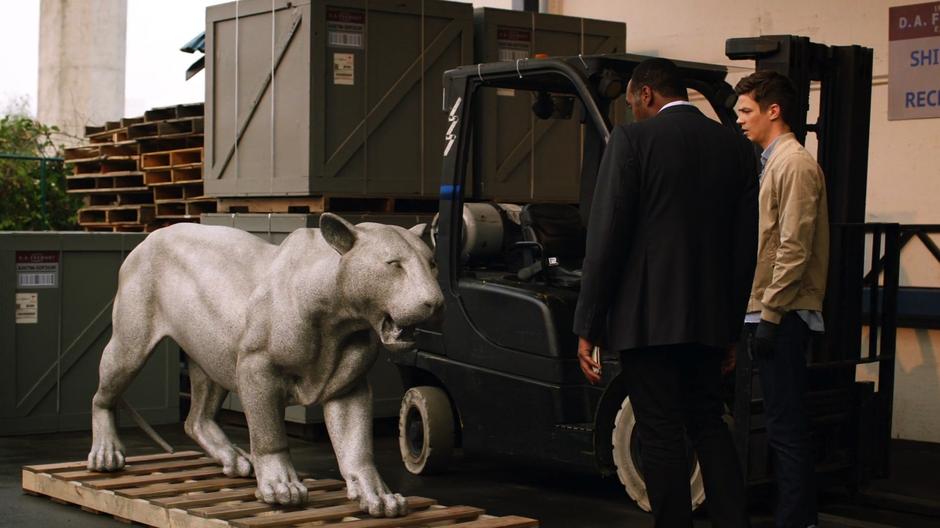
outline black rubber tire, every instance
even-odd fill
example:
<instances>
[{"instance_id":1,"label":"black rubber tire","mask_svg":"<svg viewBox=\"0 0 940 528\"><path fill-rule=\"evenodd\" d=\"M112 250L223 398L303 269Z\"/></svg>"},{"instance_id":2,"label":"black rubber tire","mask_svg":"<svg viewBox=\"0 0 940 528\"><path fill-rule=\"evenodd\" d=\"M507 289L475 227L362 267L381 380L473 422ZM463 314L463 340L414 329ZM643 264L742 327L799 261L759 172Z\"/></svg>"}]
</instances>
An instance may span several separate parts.
<instances>
[{"instance_id":1,"label":"black rubber tire","mask_svg":"<svg viewBox=\"0 0 940 528\"><path fill-rule=\"evenodd\" d=\"M612 437L612 454L618 477L628 494L643 511L651 511L650 503L645 481L640 470L640 461L635 459L637 452L633 448L636 421L629 397L623 401L620 409L616 415ZM694 511L705 501L705 494L700 465L696 459L694 468L690 476L690 480L692 500L691 506Z\"/></svg>"},{"instance_id":2,"label":"black rubber tire","mask_svg":"<svg viewBox=\"0 0 940 528\"><path fill-rule=\"evenodd\" d=\"M407 470L412 474L419 475L444 471L448 465L453 453L455 436L453 414L449 398L442 389L430 386L420 386L409 389L403 396L399 417L399 443L402 460Z\"/></svg>"}]
</instances>

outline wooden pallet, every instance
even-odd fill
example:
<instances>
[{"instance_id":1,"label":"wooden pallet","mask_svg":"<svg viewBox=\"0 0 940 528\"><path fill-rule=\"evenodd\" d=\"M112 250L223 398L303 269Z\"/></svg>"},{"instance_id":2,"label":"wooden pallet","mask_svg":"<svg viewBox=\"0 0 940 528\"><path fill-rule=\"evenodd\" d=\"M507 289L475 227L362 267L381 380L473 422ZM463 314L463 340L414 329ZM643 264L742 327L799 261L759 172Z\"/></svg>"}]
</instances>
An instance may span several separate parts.
<instances>
[{"instance_id":1,"label":"wooden pallet","mask_svg":"<svg viewBox=\"0 0 940 528\"><path fill-rule=\"evenodd\" d=\"M155 121L139 123L128 127L128 137L133 139L140 138L178 137L187 136L194 134L202 134L204 126L204 117L190 117L160 121Z\"/></svg>"},{"instance_id":2,"label":"wooden pallet","mask_svg":"<svg viewBox=\"0 0 940 528\"><path fill-rule=\"evenodd\" d=\"M219 212L226 213L306 213L329 212L364 212L387 213L431 213L437 211L439 201L435 198L415 197L400 198L385 197L335 196L324 195L322 196L219 198Z\"/></svg>"},{"instance_id":3,"label":"wooden pallet","mask_svg":"<svg viewBox=\"0 0 940 528\"><path fill-rule=\"evenodd\" d=\"M66 148L64 152L64 158L66 163L83 161L106 159L135 159L138 155L137 143L133 141L127 141L118 143L106 143L92 144L75 147Z\"/></svg>"},{"instance_id":4,"label":"wooden pallet","mask_svg":"<svg viewBox=\"0 0 940 528\"><path fill-rule=\"evenodd\" d=\"M166 183L153 183L149 184L149 189L152 189L154 203L159 203L165 201L182 201L195 199L204 197L203 184L203 180L192 180L179 183L168 182ZM212 202L216 202L215 198L211 198Z\"/></svg>"},{"instance_id":5,"label":"wooden pallet","mask_svg":"<svg viewBox=\"0 0 940 528\"><path fill-rule=\"evenodd\" d=\"M143 121L143 116L139 117L131 118L125 118L113 121L107 121L104 125L96 126L89 125L85 126L85 136L90 136L103 133L104 132L117 130L121 128L125 128L130 125Z\"/></svg>"},{"instance_id":6,"label":"wooden pallet","mask_svg":"<svg viewBox=\"0 0 940 528\"><path fill-rule=\"evenodd\" d=\"M126 172L137 171L138 167L138 158L135 154L134 156L113 156L105 157L101 156L93 158L79 159L73 159L66 162L73 167L73 175L90 174L105 174L119 172Z\"/></svg>"},{"instance_id":7,"label":"wooden pallet","mask_svg":"<svg viewBox=\"0 0 940 528\"><path fill-rule=\"evenodd\" d=\"M145 170L163 170L172 168L201 169L203 158L203 147L191 147L164 151L148 152L141 155L141 168Z\"/></svg>"},{"instance_id":8,"label":"wooden pallet","mask_svg":"<svg viewBox=\"0 0 940 528\"><path fill-rule=\"evenodd\" d=\"M204 116L204 103L193 103L164 107L160 107L151 109L145 112L144 116L144 120L149 122L154 121L161 121L182 118Z\"/></svg>"},{"instance_id":9,"label":"wooden pallet","mask_svg":"<svg viewBox=\"0 0 940 528\"><path fill-rule=\"evenodd\" d=\"M217 212L217 200L210 197L201 196L190 199L184 200L163 200L156 202L156 218L161 219L181 219L198 218L201 214Z\"/></svg>"},{"instance_id":10,"label":"wooden pallet","mask_svg":"<svg viewBox=\"0 0 940 528\"><path fill-rule=\"evenodd\" d=\"M116 473L100 473L85 471L85 461L23 467L22 488L25 492L76 505L90 512L108 514L123 521L135 522L156 527L195 528L317 526L343 528L380 528L446 526L457 528L518 528L539 526L536 520L516 516L496 517L486 515L482 509L466 506L441 507L431 498L407 497L411 511L409 515L396 519L371 518L359 508L358 503L347 499L344 482L328 479L307 479L303 481L308 490L308 502L303 508L271 506L255 500L255 479L225 477L219 466L199 452L186 451L177 453L128 457L125 469Z\"/></svg>"},{"instance_id":11,"label":"wooden pallet","mask_svg":"<svg viewBox=\"0 0 940 528\"><path fill-rule=\"evenodd\" d=\"M177 137L151 137L139 138L136 140L139 146L140 153L146 153L173 150L187 148L202 147L204 142L203 134L194 134Z\"/></svg>"},{"instance_id":12,"label":"wooden pallet","mask_svg":"<svg viewBox=\"0 0 940 528\"><path fill-rule=\"evenodd\" d=\"M85 207L79 213L79 222L86 230L103 231L150 231L180 221L191 221L203 212L216 212L217 202L204 196L202 176L204 109L202 102L151 109L142 116L107 122L101 126L84 128L88 144L66 150L65 157L73 172L67 179L68 193L83 196ZM158 202L163 215L156 221ZM150 206L136 209L130 206ZM167 186L156 190L156 186Z\"/></svg>"},{"instance_id":13,"label":"wooden pallet","mask_svg":"<svg viewBox=\"0 0 940 528\"><path fill-rule=\"evenodd\" d=\"M128 140L128 127L126 126L110 129L106 125L105 130L89 134L86 133L86 138L92 143L111 143L124 142ZM111 121L107 124L110 125Z\"/></svg>"},{"instance_id":14,"label":"wooden pallet","mask_svg":"<svg viewBox=\"0 0 940 528\"><path fill-rule=\"evenodd\" d=\"M180 166L172 168L156 169L146 169L144 179L146 185L180 185L203 184L201 164L193 166Z\"/></svg>"},{"instance_id":15,"label":"wooden pallet","mask_svg":"<svg viewBox=\"0 0 940 528\"><path fill-rule=\"evenodd\" d=\"M87 191L67 191L71 194L78 194L79 192L85 196L85 203L90 206L127 205L136 205L149 204L153 203L152 196L148 187L140 188L97 189Z\"/></svg>"},{"instance_id":16,"label":"wooden pallet","mask_svg":"<svg viewBox=\"0 0 940 528\"><path fill-rule=\"evenodd\" d=\"M120 205L90 206L79 209L78 214L78 223L83 226L100 226L106 224L114 225L123 224L145 224L154 219L154 204L137 204L135 205Z\"/></svg>"},{"instance_id":17,"label":"wooden pallet","mask_svg":"<svg viewBox=\"0 0 940 528\"><path fill-rule=\"evenodd\" d=\"M125 171L105 174L86 174L70 175L66 177L66 182L68 191L74 191L78 193L95 189L111 190L144 187L144 174L137 171Z\"/></svg>"}]
</instances>

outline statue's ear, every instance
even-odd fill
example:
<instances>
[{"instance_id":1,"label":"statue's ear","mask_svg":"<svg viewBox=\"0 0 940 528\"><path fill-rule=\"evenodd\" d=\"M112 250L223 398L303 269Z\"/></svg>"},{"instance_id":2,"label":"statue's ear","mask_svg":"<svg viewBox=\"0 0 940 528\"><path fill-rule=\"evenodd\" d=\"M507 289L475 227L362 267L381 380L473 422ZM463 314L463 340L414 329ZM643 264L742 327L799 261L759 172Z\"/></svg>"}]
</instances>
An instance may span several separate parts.
<instances>
[{"instance_id":1,"label":"statue's ear","mask_svg":"<svg viewBox=\"0 0 940 528\"><path fill-rule=\"evenodd\" d=\"M423 237L427 229L428 223L421 223L409 228L409 231L419 237Z\"/></svg>"},{"instance_id":2,"label":"statue's ear","mask_svg":"<svg viewBox=\"0 0 940 528\"><path fill-rule=\"evenodd\" d=\"M335 214L329 213L323 213L320 218L319 225L323 237L341 256L349 251L355 243L357 238L355 226Z\"/></svg>"}]
</instances>

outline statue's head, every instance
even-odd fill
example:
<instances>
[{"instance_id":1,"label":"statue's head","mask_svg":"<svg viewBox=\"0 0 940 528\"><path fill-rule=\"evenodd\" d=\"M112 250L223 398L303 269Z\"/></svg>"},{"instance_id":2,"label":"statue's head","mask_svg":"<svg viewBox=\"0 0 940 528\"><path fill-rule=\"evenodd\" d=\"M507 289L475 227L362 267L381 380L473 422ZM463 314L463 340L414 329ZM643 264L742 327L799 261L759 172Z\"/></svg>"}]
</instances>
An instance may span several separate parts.
<instances>
[{"instance_id":1,"label":"statue's head","mask_svg":"<svg viewBox=\"0 0 940 528\"><path fill-rule=\"evenodd\" d=\"M320 219L321 235L340 256L337 291L349 308L369 322L385 347L394 350L404 350L414 346L414 327L436 315L443 309L443 296L437 280L437 270L432 251L422 239L427 224L420 224L409 229L384 224L368 223L353 225L334 214L324 213Z\"/></svg>"}]
</instances>

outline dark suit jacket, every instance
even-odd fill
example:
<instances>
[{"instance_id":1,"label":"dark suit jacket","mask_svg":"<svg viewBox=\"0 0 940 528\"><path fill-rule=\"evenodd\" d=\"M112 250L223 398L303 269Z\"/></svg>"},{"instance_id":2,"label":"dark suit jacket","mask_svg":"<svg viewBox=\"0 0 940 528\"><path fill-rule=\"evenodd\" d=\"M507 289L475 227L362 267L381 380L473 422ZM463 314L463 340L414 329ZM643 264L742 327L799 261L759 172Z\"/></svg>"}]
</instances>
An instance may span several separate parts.
<instances>
[{"instance_id":1,"label":"dark suit jacket","mask_svg":"<svg viewBox=\"0 0 940 528\"><path fill-rule=\"evenodd\" d=\"M615 350L684 343L723 347L739 339L756 261L757 225L757 167L753 149L744 137L710 119L693 106L669 107L650 119L615 128L601 162L590 215L581 289L575 316L574 333Z\"/></svg>"}]
</instances>

